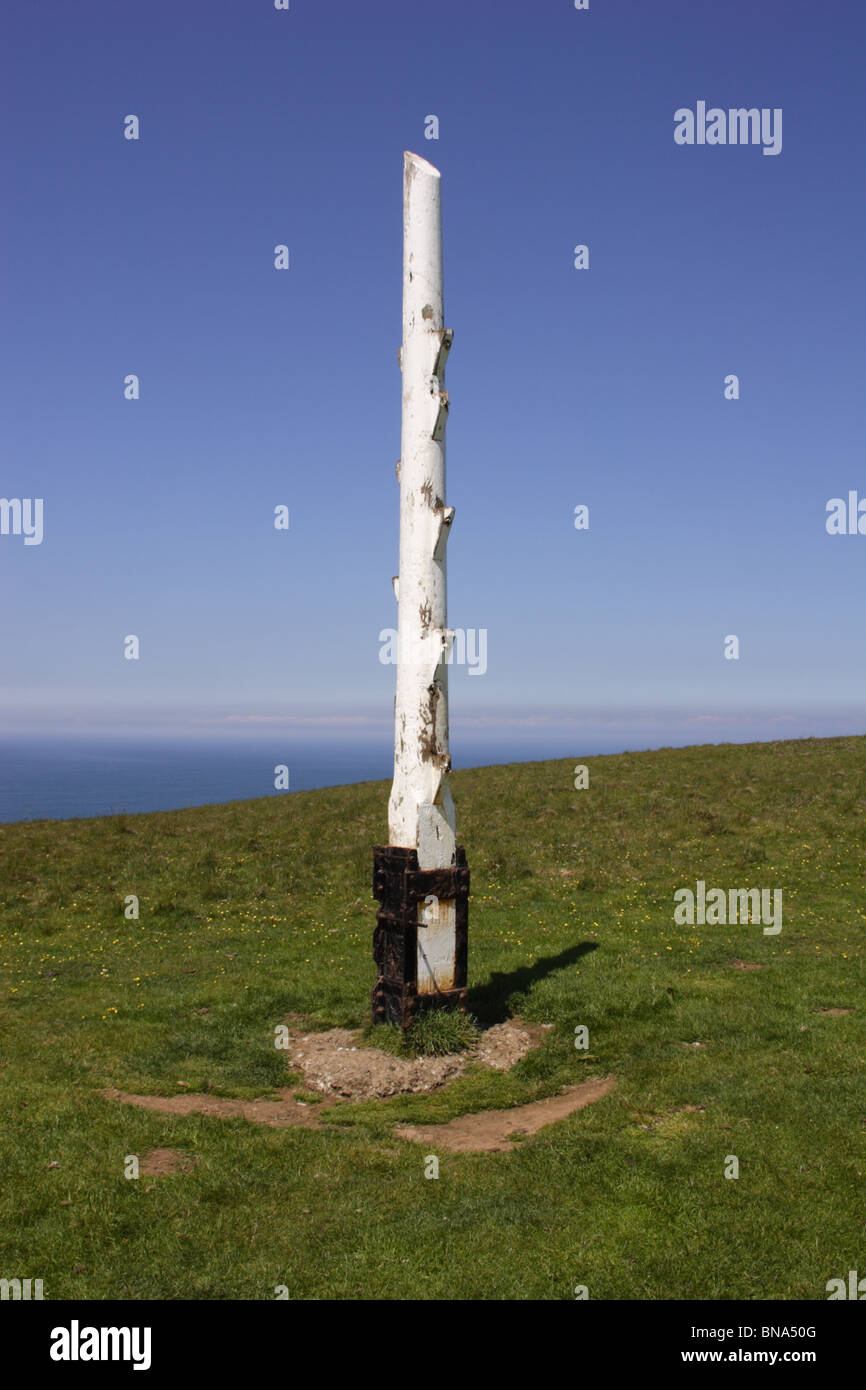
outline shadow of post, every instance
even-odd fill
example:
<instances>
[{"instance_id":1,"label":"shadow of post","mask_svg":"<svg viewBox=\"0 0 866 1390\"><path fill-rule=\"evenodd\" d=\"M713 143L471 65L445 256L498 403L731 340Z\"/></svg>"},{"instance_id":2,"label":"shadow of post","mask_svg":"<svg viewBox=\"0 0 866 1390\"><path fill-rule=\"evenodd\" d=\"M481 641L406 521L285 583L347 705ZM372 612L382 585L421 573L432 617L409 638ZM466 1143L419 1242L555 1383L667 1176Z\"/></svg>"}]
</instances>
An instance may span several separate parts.
<instances>
[{"instance_id":1,"label":"shadow of post","mask_svg":"<svg viewBox=\"0 0 866 1390\"><path fill-rule=\"evenodd\" d=\"M590 952L598 948L599 942L579 942L554 956L541 958L532 965L521 967L511 972L492 972L488 983L470 989L467 998L467 1008L478 1020L482 1027L489 1027L505 1021L509 1016L507 1001L514 993L527 993L540 980L557 971L568 968Z\"/></svg>"}]
</instances>

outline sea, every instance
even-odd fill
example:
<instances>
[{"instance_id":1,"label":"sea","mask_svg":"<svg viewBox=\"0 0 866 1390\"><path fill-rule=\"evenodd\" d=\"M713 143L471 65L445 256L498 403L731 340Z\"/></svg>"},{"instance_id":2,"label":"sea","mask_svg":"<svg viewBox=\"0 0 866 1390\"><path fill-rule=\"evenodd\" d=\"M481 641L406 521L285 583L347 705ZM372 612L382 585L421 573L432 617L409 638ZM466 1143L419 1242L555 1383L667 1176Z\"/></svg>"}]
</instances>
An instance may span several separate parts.
<instances>
[{"instance_id":1,"label":"sea","mask_svg":"<svg viewBox=\"0 0 866 1390\"><path fill-rule=\"evenodd\" d=\"M275 735L270 738L134 738L30 734L0 737L0 822L97 817L122 813L135 814L280 795L317 788L392 778L393 748L386 736L377 742ZM453 766L476 766L571 756L566 739L523 747L504 737L500 745L452 746Z\"/></svg>"},{"instance_id":2,"label":"sea","mask_svg":"<svg viewBox=\"0 0 866 1390\"><path fill-rule=\"evenodd\" d=\"M352 732L300 734L281 730L183 734L116 730L112 732L0 732L0 822L79 818L161 811L287 794L321 787L390 779L393 773L393 746L389 729L359 736ZM863 731L863 718L806 716L780 719L696 719L586 723L580 729L480 727L452 730L451 750L454 769L555 759L580 759L597 755L720 742L745 742L855 734ZM288 786L276 787L277 768L285 768Z\"/></svg>"}]
</instances>

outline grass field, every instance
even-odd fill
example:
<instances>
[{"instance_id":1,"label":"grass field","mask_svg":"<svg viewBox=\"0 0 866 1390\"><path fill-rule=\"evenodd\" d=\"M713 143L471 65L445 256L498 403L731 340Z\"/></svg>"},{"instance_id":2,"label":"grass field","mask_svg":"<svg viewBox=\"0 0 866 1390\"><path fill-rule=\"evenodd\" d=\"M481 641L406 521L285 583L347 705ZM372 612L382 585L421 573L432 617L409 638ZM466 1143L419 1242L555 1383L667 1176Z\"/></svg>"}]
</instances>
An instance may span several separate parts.
<instances>
[{"instance_id":1,"label":"grass field","mask_svg":"<svg viewBox=\"0 0 866 1390\"><path fill-rule=\"evenodd\" d=\"M584 1284L591 1299L826 1299L826 1281L866 1267L866 1068L863 943L866 914L866 737L660 751L589 759L590 788L574 790L574 760L460 771L452 778L461 836L472 872L469 957L472 1012L486 1025L516 1014L555 1026L511 1074L474 1071L436 1094L344 1105L324 1130L276 1129L238 1119L162 1115L102 1100L100 1088L172 1096L185 1089L246 1098L270 1095L287 1080L285 1053L274 1048L274 1026L298 1014L313 1028L365 1023L372 977L371 846L386 839L385 782L168 813L0 826L0 1277L43 1278L46 1298L269 1299L284 1284L291 1298L568 1299ZM554 1095L562 1085L613 1073L618 1083L607 1097L502 1154L441 1155L439 1180L424 1178L426 1149L394 1137L394 1121L432 1122ZM765 937L760 924L675 926L673 893L702 879L709 886L783 889L782 933ZM138 1181L125 1178L125 1157L159 1146L198 1158L192 1171ZM576 1026L589 1027L589 1050L574 1048ZM138 921L123 915L130 894L141 902ZM728 1155L739 1159L739 1178L725 1178Z\"/></svg>"}]
</instances>

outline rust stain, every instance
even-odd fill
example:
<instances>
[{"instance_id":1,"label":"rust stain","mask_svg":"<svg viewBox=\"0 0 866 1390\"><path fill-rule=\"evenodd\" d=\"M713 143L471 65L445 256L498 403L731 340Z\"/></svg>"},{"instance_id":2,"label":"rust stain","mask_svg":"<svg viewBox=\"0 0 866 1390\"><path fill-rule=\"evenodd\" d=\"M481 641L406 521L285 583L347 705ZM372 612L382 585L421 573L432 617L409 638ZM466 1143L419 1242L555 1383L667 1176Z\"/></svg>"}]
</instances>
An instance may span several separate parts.
<instances>
[{"instance_id":1,"label":"rust stain","mask_svg":"<svg viewBox=\"0 0 866 1390\"><path fill-rule=\"evenodd\" d=\"M418 983L417 994L422 997L429 996L453 989L454 985L454 966L453 959L448 965L437 972L427 963L429 973Z\"/></svg>"},{"instance_id":2,"label":"rust stain","mask_svg":"<svg viewBox=\"0 0 866 1390\"><path fill-rule=\"evenodd\" d=\"M435 736L436 718L435 720L438 692L438 687L435 681L428 689L427 699L421 709L421 726L419 741L420 762L434 762L438 752Z\"/></svg>"},{"instance_id":3,"label":"rust stain","mask_svg":"<svg viewBox=\"0 0 866 1390\"><path fill-rule=\"evenodd\" d=\"M434 681L428 688L428 697L421 709L422 726L419 741L420 762L431 764L438 769L450 772L451 766L450 755L441 750L437 736L437 718L439 705L444 696L440 681Z\"/></svg>"}]
</instances>

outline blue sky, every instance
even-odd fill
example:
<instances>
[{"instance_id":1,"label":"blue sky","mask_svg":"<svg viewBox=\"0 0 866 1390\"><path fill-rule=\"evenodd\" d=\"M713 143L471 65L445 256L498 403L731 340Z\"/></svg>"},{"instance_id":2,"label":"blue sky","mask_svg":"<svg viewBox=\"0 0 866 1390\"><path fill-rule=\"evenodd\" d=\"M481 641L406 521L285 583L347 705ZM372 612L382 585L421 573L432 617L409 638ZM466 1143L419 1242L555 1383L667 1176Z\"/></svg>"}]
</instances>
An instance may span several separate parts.
<instances>
[{"instance_id":1,"label":"blue sky","mask_svg":"<svg viewBox=\"0 0 866 1390\"><path fill-rule=\"evenodd\" d=\"M395 668L379 663L379 630L397 624L390 577L397 572L402 151L413 148L443 171L446 320L456 334L449 362L448 500L457 510L449 547L450 625L488 630L487 672L451 671L454 728L611 727L709 731L683 741L864 731L866 536L828 536L826 501L865 488L863 10L847 3L592 0L586 13L567 3L353 3L295 0L284 13L265 2L17 4L7 11L3 65L5 241L1 496L44 498L43 544L0 535L0 726L14 729L106 729L379 728L391 718ZM674 144L674 111L697 104L783 109L783 151ZM123 400L126 374L140 376L141 399ZM123 638L140 637L141 660L124 661ZM273 530L273 508L290 507L290 531ZM276 244L290 246L290 270L273 269ZM573 269L575 244L589 245L590 269ZM574 530L574 507L590 506L590 530ZM724 660L725 635L740 637L740 660ZM122 138L128 113L142 122L138 142ZM727 374L739 375L740 400L724 400ZM439 140L424 140L427 115L439 116Z\"/></svg>"}]
</instances>

